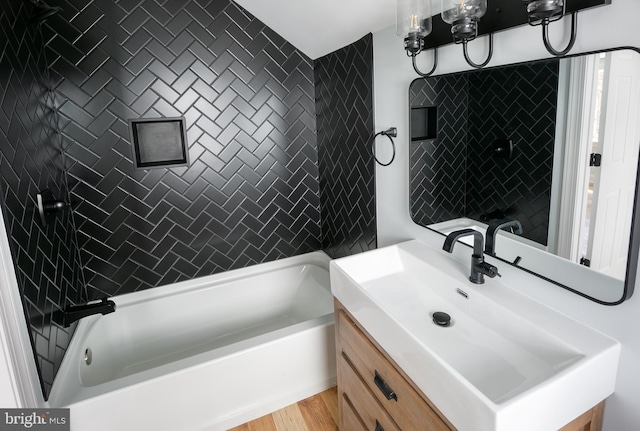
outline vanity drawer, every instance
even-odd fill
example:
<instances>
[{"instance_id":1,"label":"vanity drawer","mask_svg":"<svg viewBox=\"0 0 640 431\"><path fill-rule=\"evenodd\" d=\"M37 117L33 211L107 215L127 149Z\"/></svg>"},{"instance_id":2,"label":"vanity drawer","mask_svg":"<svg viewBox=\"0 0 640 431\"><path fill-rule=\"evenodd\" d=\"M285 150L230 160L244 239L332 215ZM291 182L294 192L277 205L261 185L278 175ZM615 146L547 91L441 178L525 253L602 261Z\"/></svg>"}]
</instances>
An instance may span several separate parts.
<instances>
[{"instance_id":1,"label":"vanity drawer","mask_svg":"<svg viewBox=\"0 0 640 431\"><path fill-rule=\"evenodd\" d=\"M402 430L450 431L451 430L434 411L409 384L404 378L375 346L369 340L342 310L338 314L338 325L341 339L340 344L343 353L349 360L355 370L361 377L375 397Z\"/></svg>"},{"instance_id":2,"label":"vanity drawer","mask_svg":"<svg viewBox=\"0 0 640 431\"><path fill-rule=\"evenodd\" d=\"M351 431L367 431L367 430L355 411L348 397L344 393L340 398L341 421L340 426L340 430Z\"/></svg>"},{"instance_id":3,"label":"vanity drawer","mask_svg":"<svg viewBox=\"0 0 640 431\"><path fill-rule=\"evenodd\" d=\"M399 431L396 425L374 397L367 386L362 381L360 377L353 369L350 363L342 356L339 366L341 367L342 387L345 389L341 397L345 403L351 404L354 410L364 424L366 430L371 431Z\"/></svg>"}]
</instances>

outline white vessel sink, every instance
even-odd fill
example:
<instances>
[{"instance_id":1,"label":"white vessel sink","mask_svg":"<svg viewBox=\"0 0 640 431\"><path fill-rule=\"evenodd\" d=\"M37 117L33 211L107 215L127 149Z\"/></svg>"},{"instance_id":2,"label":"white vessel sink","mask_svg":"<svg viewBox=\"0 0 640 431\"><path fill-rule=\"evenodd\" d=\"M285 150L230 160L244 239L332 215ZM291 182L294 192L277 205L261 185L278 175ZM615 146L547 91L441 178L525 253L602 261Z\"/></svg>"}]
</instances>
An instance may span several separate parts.
<instances>
[{"instance_id":1,"label":"white vessel sink","mask_svg":"<svg viewBox=\"0 0 640 431\"><path fill-rule=\"evenodd\" d=\"M507 287L509 280L487 278L484 285L475 285L468 281L469 264L461 264L443 251L434 249L418 241L408 242L336 260L331 263L331 285L334 296L346 307L459 431L547 431L557 430L613 393L620 351L618 342ZM452 319L449 327L435 325L432 317L434 312L446 312Z\"/></svg>"}]
</instances>

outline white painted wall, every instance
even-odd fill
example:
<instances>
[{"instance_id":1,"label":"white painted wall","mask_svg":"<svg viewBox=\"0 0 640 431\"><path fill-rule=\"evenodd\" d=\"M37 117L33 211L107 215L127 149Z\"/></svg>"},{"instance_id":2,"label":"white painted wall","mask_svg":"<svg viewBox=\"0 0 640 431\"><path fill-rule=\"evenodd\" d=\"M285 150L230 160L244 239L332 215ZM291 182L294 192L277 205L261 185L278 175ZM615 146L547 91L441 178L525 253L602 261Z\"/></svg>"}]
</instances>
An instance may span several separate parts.
<instances>
[{"instance_id":1,"label":"white painted wall","mask_svg":"<svg viewBox=\"0 0 640 431\"><path fill-rule=\"evenodd\" d=\"M396 161L387 167L376 166L378 245L383 246L414 238L439 246L443 241L442 237L414 224L409 216L408 167L408 90L410 82L417 77L402 47L402 41L395 34L395 27L374 33L374 77L375 127L377 131L393 126L398 128ZM640 305L640 281L636 287L636 295L620 306L608 307L597 304L503 264L498 264L505 282L515 285L517 289L619 340L622 344L622 353L616 392L606 403L604 431L640 431ZM635 20L640 14L640 0L613 0L612 5L579 13L578 39L572 53L577 53L623 46L640 46L640 37ZM488 67L549 57L542 43L540 27L521 27L494 35L495 56ZM440 60L437 73L442 74L471 69L464 61L461 46L448 45L439 51ZM469 44L471 58L478 62L484 61L486 41L484 37ZM551 26L551 32L556 48L563 48L565 27L557 23ZM381 139L377 145L380 160L387 160L388 143ZM431 53L420 54L419 61L425 71L431 68ZM459 246L460 252L456 257L467 260L468 256L462 254L463 250Z\"/></svg>"},{"instance_id":2,"label":"white painted wall","mask_svg":"<svg viewBox=\"0 0 640 431\"><path fill-rule=\"evenodd\" d=\"M0 406L3 408L17 408L18 406L17 391L15 387L15 380L13 374L13 369L8 365L11 363L9 360L10 349L3 337L0 341ZM6 333L3 323L0 320L0 329L1 333Z\"/></svg>"},{"instance_id":3,"label":"white painted wall","mask_svg":"<svg viewBox=\"0 0 640 431\"><path fill-rule=\"evenodd\" d=\"M2 212L0 210L0 408L41 407L45 405L38 377L36 365L26 324L16 276L11 256L9 242Z\"/></svg>"},{"instance_id":4,"label":"white painted wall","mask_svg":"<svg viewBox=\"0 0 640 431\"><path fill-rule=\"evenodd\" d=\"M367 33L382 29L396 22L396 5L395 0L325 0L321 1L303 0L237 0L235 1L312 59L316 59L350 44L358 40ZM439 4L439 0L433 2Z\"/></svg>"}]
</instances>

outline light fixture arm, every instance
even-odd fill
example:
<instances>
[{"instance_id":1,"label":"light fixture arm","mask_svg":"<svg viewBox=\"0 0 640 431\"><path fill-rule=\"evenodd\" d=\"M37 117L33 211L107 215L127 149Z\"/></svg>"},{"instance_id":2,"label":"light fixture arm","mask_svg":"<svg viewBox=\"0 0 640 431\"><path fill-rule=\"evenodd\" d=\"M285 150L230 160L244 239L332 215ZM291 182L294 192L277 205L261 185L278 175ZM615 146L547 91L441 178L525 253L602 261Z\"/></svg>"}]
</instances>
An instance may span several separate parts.
<instances>
[{"instance_id":1,"label":"light fixture arm","mask_svg":"<svg viewBox=\"0 0 640 431\"><path fill-rule=\"evenodd\" d=\"M416 62L416 55L418 54L411 54L413 67L415 72L422 77L428 77L432 75L435 71L437 67L438 63L438 47L434 48L433 61L433 66L431 70L429 72L425 73L421 72L418 68Z\"/></svg>"},{"instance_id":2,"label":"light fixture arm","mask_svg":"<svg viewBox=\"0 0 640 431\"><path fill-rule=\"evenodd\" d=\"M468 64L475 68L481 68L487 65L490 61L492 57L493 53L493 33L489 33L489 51L488 55L486 59L483 63L478 64L472 61L469 56L467 47L468 41L466 39L462 41L464 56Z\"/></svg>"},{"instance_id":3,"label":"light fixture arm","mask_svg":"<svg viewBox=\"0 0 640 431\"><path fill-rule=\"evenodd\" d=\"M551 45L549 41L549 33L548 31L549 19L545 19L542 23L543 33L543 41L546 48L548 52L555 56L563 56L567 54L573 47L576 40L577 32L577 12L573 12L571 19L571 35L570 40L567 46L564 50L558 51L554 49Z\"/></svg>"}]
</instances>

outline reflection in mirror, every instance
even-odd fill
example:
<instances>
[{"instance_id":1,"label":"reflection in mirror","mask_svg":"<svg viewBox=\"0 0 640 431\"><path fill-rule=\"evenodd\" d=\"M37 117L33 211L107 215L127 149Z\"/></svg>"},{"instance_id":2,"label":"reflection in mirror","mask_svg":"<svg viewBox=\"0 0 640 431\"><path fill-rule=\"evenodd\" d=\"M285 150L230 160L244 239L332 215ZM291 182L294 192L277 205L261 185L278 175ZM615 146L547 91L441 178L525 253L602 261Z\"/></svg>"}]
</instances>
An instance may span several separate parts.
<instances>
[{"instance_id":1,"label":"reflection in mirror","mask_svg":"<svg viewBox=\"0 0 640 431\"><path fill-rule=\"evenodd\" d=\"M614 304L627 298L632 294L637 260L637 235L632 235L640 138L640 55L636 50L625 49L417 79L410 85L410 210L414 222L446 234L457 229L471 227L491 236L485 252L550 280L601 303Z\"/></svg>"}]
</instances>

